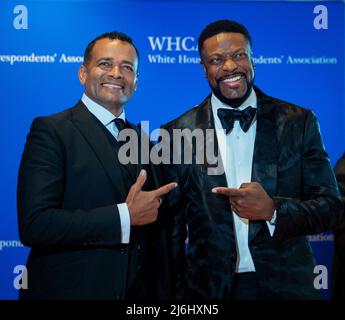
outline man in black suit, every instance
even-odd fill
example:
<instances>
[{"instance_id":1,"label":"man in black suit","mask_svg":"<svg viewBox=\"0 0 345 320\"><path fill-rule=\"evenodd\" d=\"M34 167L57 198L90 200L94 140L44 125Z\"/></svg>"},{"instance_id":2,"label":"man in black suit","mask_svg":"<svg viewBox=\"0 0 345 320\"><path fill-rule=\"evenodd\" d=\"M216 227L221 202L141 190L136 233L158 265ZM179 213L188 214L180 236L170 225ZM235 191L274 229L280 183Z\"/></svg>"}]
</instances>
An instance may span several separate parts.
<instances>
[{"instance_id":1,"label":"man in black suit","mask_svg":"<svg viewBox=\"0 0 345 320\"><path fill-rule=\"evenodd\" d=\"M157 218L161 197L177 185L172 183L157 189L160 176L151 166L132 163L125 165L118 153L125 145L119 135L124 128L140 135L140 130L125 118L124 106L137 86L139 54L131 39L125 34L111 31L96 38L86 47L83 64L78 73L80 81L85 87L84 96L75 106L60 113L45 117L36 118L33 122L29 133L20 165L18 183L18 217L20 238L24 245L32 247L27 261L28 289L20 291L20 299L118 299L141 300L168 297L166 260L164 236L161 224Z\"/></svg>"},{"instance_id":2,"label":"man in black suit","mask_svg":"<svg viewBox=\"0 0 345 320\"><path fill-rule=\"evenodd\" d=\"M333 295L333 299L338 300L345 300L345 219L334 231L335 241L334 266L334 272ZM345 152L337 162L334 169L335 175L337 180L345 210Z\"/></svg>"},{"instance_id":3,"label":"man in black suit","mask_svg":"<svg viewBox=\"0 0 345 320\"><path fill-rule=\"evenodd\" d=\"M322 141L316 117L311 111L266 95L253 85L254 73L250 35L244 26L234 21L222 20L210 24L202 32L199 38L199 51L203 68L212 92L202 103L164 126L171 136L175 159L184 159L187 151L193 164L186 163L167 165L164 170L166 179L178 182L178 187L169 194L172 253L177 298L192 299L317 299L320 293L314 288L314 257L306 235L322 232L336 226L342 215L338 189ZM192 136L184 138L181 149L174 137L179 129L194 133L198 130L204 133L203 144ZM219 160L216 168L208 148L214 145ZM185 242L188 237L188 246L185 252Z\"/></svg>"}]
</instances>

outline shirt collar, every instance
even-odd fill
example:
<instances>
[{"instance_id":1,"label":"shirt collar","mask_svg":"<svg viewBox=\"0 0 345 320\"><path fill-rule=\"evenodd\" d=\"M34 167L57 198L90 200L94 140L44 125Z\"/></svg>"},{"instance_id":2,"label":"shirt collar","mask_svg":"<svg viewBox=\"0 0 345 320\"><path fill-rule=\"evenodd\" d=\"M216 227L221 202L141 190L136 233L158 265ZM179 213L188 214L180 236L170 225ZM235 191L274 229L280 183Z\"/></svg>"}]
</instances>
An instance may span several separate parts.
<instances>
[{"instance_id":1,"label":"shirt collar","mask_svg":"<svg viewBox=\"0 0 345 320\"><path fill-rule=\"evenodd\" d=\"M237 108L235 109L240 110L243 110L249 106L254 107L252 108L257 108L257 97L255 92L253 88L250 94L246 100ZM212 93L211 100L211 104L212 106L215 110L216 111L221 108L234 109L230 106L222 102Z\"/></svg>"},{"instance_id":2,"label":"shirt collar","mask_svg":"<svg viewBox=\"0 0 345 320\"><path fill-rule=\"evenodd\" d=\"M88 110L105 126L106 126L113 121L116 117L109 111L105 108L91 99L84 93L81 100L85 105ZM125 112L123 108L123 112L116 118L122 119L125 121Z\"/></svg>"}]
</instances>

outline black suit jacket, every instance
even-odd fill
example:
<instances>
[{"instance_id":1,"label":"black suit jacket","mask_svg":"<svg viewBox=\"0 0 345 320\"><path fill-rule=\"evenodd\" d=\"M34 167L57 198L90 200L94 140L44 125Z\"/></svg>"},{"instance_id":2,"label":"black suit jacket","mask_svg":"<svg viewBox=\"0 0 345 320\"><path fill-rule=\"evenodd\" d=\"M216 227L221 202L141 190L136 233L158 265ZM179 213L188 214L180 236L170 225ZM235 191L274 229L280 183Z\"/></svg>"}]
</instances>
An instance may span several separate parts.
<instances>
[{"instance_id":1,"label":"black suit jacket","mask_svg":"<svg viewBox=\"0 0 345 320\"><path fill-rule=\"evenodd\" d=\"M268 96L255 87L258 99L257 127L252 168L252 181L258 181L275 202L277 209L277 217L274 236L270 236L266 221L251 221L249 227L249 247L259 279L259 292L263 298L280 299L314 299L320 296L313 286L314 274L314 260L311 248L305 235L319 233L334 227L342 215L338 189L322 141L317 120L312 112L289 103ZM170 193L171 243L177 298L198 299L229 299L237 256L233 220L228 201L225 197L212 193L211 188L218 186L227 186L225 175L208 175L208 169L213 166L207 161L203 164L196 164L195 151L213 143L218 150L217 138L206 136L206 129L214 129L214 121L209 96L199 105L164 126L172 135L173 129L202 129L205 133L205 144L197 143L192 150L194 164L166 165L164 171L165 179L178 181L179 187ZM185 253L185 241L188 235L188 249Z\"/></svg>"},{"instance_id":2,"label":"black suit jacket","mask_svg":"<svg viewBox=\"0 0 345 320\"><path fill-rule=\"evenodd\" d=\"M51 116L38 118L33 121L27 140L21 162L18 180L18 217L20 238L24 245L32 247L27 261L28 277L28 289L20 292L21 299L125 299L133 286L132 298L138 290L140 298L166 298L166 264L163 269L157 262L164 263L165 251L164 233L160 221L146 226L131 228L130 245L121 244L121 228L119 214L116 204L125 202L129 187L135 181L128 181L112 145L105 132L106 128L88 111L84 104L80 101L77 105L60 113ZM149 189L158 187L159 174L149 165L145 165L149 179L145 185ZM136 165L136 176L143 166ZM133 124L128 125L134 129L141 133Z\"/></svg>"},{"instance_id":3,"label":"black suit jacket","mask_svg":"<svg viewBox=\"0 0 345 320\"><path fill-rule=\"evenodd\" d=\"M334 270L333 298L339 300L345 300L345 220L343 220L341 224L334 230L335 240L334 268ZM342 157L338 160L334 169L336 177L339 187L341 193L342 199L344 206L344 214L345 212L345 152Z\"/></svg>"}]
</instances>

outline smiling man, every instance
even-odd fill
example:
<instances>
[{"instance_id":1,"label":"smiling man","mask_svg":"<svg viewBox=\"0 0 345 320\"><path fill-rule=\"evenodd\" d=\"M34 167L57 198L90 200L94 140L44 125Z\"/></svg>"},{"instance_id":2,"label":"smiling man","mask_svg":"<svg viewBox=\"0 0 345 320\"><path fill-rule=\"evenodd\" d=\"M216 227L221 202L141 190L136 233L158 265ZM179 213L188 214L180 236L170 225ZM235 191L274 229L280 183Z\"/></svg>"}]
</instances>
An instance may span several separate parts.
<instances>
[{"instance_id":1,"label":"smiling man","mask_svg":"<svg viewBox=\"0 0 345 320\"><path fill-rule=\"evenodd\" d=\"M214 163L199 164L194 160L200 156L200 144L186 148L193 151L193 163L165 165L164 173L167 181L178 181L178 187L169 194L169 202L171 222L171 236L175 290L176 297L180 299L317 299L320 295L313 285L315 260L306 236L331 229L341 220L342 212L339 193L327 154L324 149L316 117L311 111L266 95L253 84L255 66L252 59L251 38L247 29L236 21L220 20L208 25L199 36L199 50L202 67L212 92L202 103L163 127L173 136L174 129L186 130L202 129L206 138L205 145L215 145L216 153L220 156L224 170L220 175L207 175ZM213 136L206 133L219 128ZM185 242L188 237L188 247L185 251ZM171 151L177 150L176 146L171 145Z\"/></svg>"},{"instance_id":2,"label":"smiling man","mask_svg":"<svg viewBox=\"0 0 345 320\"><path fill-rule=\"evenodd\" d=\"M34 119L29 133L20 165L18 180L18 214L19 232L22 243L31 248L27 263L28 277L28 288L20 292L20 299L114 299L139 300L168 298L169 291L167 277L165 242L160 240L165 237L160 221L157 217L162 197L177 185L173 183L158 188L159 176L151 165L131 164L125 165L117 158L121 143L118 139L119 132L125 128L135 130L139 136L141 131L126 119L124 106L130 99L137 85L139 54L130 37L120 32L109 32L96 38L86 47L83 64L78 73L80 81L86 88L82 99L73 107L55 115Z\"/></svg>"},{"instance_id":3,"label":"smiling man","mask_svg":"<svg viewBox=\"0 0 345 320\"><path fill-rule=\"evenodd\" d=\"M116 117L118 117L122 114L124 105L128 102L136 88L138 79L138 64L139 54L136 48L128 42L118 39L101 38L91 43L86 50L84 60L84 64L79 67L79 78L81 83L85 85L85 95L90 98L95 102L101 105Z\"/></svg>"},{"instance_id":4,"label":"smiling man","mask_svg":"<svg viewBox=\"0 0 345 320\"><path fill-rule=\"evenodd\" d=\"M202 65L211 88L215 96L221 101L228 105L230 105L234 108L238 107L241 103L247 99L251 92L254 75L254 64L251 57L251 47L249 35L230 32L232 33L221 33L206 39L203 45L202 58Z\"/></svg>"}]
</instances>

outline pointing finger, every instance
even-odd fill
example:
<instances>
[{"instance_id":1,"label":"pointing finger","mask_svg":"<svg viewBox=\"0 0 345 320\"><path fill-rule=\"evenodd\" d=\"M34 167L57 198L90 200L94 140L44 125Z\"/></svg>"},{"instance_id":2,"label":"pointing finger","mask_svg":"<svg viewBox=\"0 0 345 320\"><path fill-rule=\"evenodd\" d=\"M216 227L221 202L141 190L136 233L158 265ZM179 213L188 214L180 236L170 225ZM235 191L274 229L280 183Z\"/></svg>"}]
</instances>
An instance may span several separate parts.
<instances>
[{"instance_id":1,"label":"pointing finger","mask_svg":"<svg viewBox=\"0 0 345 320\"><path fill-rule=\"evenodd\" d=\"M147 176L147 174L145 170L143 168L140 172L140 173L135 183L136 184L134 184L137 189L137 190L141 190L146 180Z\"/></svg>"},{"instance_id":2,"label":"pointing finger","mask_svg":"<svg viewBox=\"0 0 345 320\"><path fill-rule=\"evenodd\" d=\"M155 196L159 198L164 195L171 191L172 190L177 187L177 183L173 182L168 184L167 184L159 188L154 191L155 192Z\"/></svg>"},{"instance_id":3,"label":"pointing finger","mask_svg":"<svg viewBox=\"0 0 345 320\"><path fill-rule=\"evenodd\" d=\"M215 187L217 188L213 188L212 191L214 193L222 194L228 196L240 197L244 195L243 194L242 190L235 188Z\"/></svg>"}]
</instances>

